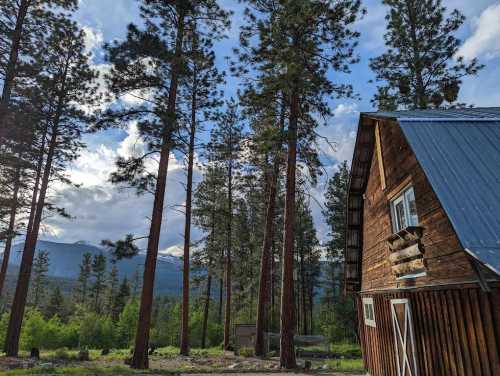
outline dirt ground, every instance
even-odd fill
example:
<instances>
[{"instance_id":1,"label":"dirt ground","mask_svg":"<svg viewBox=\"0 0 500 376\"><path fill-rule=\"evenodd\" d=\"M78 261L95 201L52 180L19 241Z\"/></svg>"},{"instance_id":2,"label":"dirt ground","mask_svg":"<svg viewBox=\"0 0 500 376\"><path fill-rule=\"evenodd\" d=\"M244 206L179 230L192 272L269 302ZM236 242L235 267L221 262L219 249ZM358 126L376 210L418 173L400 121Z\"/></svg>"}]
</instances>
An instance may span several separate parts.
<instances>
[{"instance_id":1,"label":"dirt ground","mask_svg":"<svg viewBox=\"0 0 500 376\"><path fill-rule=\"evenodd\" d=\"M216 356L202 353L194 356L182 356L165 353L157 353L150 356L150 372L146 376L157 376L169 374L192 376L220 375L229 376L273 376L280 372L278 358L263 359L251 357L241 357L228 352ZM112 353L105 356L92 356L92 360L84 362L68 359L64 360L47 358L36 361L28 358L14 358L0 357L0 375L10 375L12 370L16 376L24 374L23 369L28 373L45 375L54 374L68 374L97 375L101 374L112 375L132 375L142 376L143 372L131 373L124 361L125 357L129 357L129 353ZM347 373L337 372L333 369L324 368L319 364L313 364L313 370L308 373L298 370L292 374L296 376L302 376L314 374L341 376L347 375L354 376L361 376L360 372L354 373ZM299 360L299 367L303 365L303 361Z\"/></svg>"}]
</instances>

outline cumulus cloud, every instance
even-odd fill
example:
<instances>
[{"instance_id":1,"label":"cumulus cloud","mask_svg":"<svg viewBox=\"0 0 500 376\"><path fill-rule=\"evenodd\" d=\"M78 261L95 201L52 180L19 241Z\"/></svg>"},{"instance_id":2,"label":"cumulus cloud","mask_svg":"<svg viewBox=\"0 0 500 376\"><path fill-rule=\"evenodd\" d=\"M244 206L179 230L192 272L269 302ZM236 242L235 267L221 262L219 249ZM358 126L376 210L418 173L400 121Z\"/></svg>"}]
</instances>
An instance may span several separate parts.
<instances>
[{"instance_id":1,"label":"cumulus cloud","mask_svg":"<svg viewBox=\"0 0 500 376\"><path fill-rule=\"evenodd\" d=\"M500 57L500 3L486 8L474 22L474 30L472 34L465 42L458 51L457 55L465 58L469 60L476 57L483 57L487 59L491 59L496 57Z\"/></svg>"},{"instance_id":2,"label":"cumulus cloud","mask_svg":"<svg viewBox=\"0 0 500 376\"><path fill-rule=\"evenodd\" d=\"M94 244L98 243L103 239L119 239L129 232L138 236L147 235L153 202L153 196L149 194L137 196L134 190L115 186L109 182L109 175L114 169L114 162L117 156L127 157L143 150L143 142L139 137L135 123L131 123L128 128L126 137L113 147L111 142L107 145L101 143L83 151L80 156L68 170L69 177L76 183L81 184L80 188L59 186L55 189L53 201L65 208L75 218L71 220L53 216L45 221L44 239L62 242L72 242L84 240ZM185 194L184 183L186 179L183 160L171 153L168 173L166 199L160 245L162 252L178 255L183 238ZM195 240L202 236L195 227L191 236ZM195 181L200 179L202 173L196 168L194 174ZM142 240L138 246L145 248L147 240Z\"/></svg>"},{"instance_id":3,"label":"cumulus cloud","mask_svg":"<svg viewBox=\"0 0 500 376\"><path fill-rule=\"evenodd\" d=\"M104 38L102 32L93 28L89 26L86 25L81 28L83 29L85 36L85 40L84 38L86 52L91 53L93 54L96 49L100 48L104 40Z\"/></svg>"}]
</instances>

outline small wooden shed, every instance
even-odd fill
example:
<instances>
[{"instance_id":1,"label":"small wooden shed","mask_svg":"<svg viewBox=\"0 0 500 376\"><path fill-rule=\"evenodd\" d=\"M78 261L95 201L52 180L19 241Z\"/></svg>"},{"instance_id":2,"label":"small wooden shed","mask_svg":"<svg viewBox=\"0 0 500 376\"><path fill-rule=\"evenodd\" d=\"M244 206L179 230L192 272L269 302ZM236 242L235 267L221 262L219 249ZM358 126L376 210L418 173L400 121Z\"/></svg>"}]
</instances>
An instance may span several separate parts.
<instances>
[{"instance_id":1,"label":"small wooden shed","mask_svg":"<svg viewBox=\"0 0 500 376\"><path fill-rule=\"evenodd\" d=\"M371 376L442 375L500 375L499 352L500 328L500 108L477 108L454 110L433 110L361 113L349 181L345 279L346 293L357 295L359 328L365 367Z\"/></svg>"}]
</instances>

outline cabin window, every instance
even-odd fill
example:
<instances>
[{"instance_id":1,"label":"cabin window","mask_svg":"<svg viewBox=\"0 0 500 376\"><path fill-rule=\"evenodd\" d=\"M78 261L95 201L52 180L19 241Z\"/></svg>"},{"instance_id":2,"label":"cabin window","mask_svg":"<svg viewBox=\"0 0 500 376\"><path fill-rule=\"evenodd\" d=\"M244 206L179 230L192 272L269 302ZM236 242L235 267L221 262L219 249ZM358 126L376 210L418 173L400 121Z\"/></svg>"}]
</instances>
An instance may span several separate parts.
<instances>
[{"instance_id":1,"label":"cabin window","mask_svg":"<svg viewBox=\"0 0 500 376\"><path fill-rule=\"evenodd\" d=\"M362 299L363 305L364 319L365 325L376 327L375 320L374 307L373 298L364 298Z\"/></svg>"},{"instance_id":2,"label":"cabin window","mask_svg":"<svg viewBox=\"0 0 500 376\"><path fill-rule=\"evenodd\" d=\"M415 198L414 191L412 185L404 190L397 196L391 201L391 210L393 229L395 233L396 233L410 226L418 226L418 219L416 209Z\"/></svg>"}]
</instances>

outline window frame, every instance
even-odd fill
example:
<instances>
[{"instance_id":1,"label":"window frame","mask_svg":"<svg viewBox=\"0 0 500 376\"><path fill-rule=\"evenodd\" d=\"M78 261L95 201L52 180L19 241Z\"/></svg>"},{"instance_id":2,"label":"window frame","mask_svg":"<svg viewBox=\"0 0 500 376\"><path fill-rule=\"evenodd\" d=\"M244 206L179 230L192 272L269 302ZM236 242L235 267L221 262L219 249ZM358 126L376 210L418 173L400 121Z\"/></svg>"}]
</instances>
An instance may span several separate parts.
<instances>
[{"instance_id":1,"label":"window frame","mask_svg":"<svg viewBox=\"0 0 500 376\"><path fill-rule=\"evenodd\" d=\"M419 222L418 215L419 214L415 213L416 223L414 223L412 217L410 209L410 202L408 199L408 194L411 190L413 194L413 199L415 202L415 194L414 189L412 184L409 184L399 191L389 202L390 206L391 222L392 228L394 233L398 233L408 227L413 226L418 226ZM399 222L399 217L396 210L396 206L401 202L403 206L403 212L405 224L404 228Z\"/></svg>"},{"instance_id":2,"label":"window frame","mask_svg":"<svg viewBox=\"0 0 500 376\"><path fill-rule=\"evenodd\" d=\"M365 325L372 327L376 327L376 320L374 306L373 298L362 298L363 310L363 316ZM368 313L367 307L371 307Z\"/></svg>"}]
</instances>

